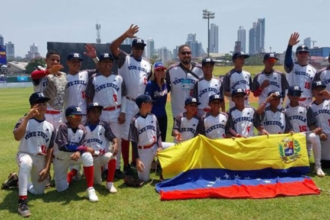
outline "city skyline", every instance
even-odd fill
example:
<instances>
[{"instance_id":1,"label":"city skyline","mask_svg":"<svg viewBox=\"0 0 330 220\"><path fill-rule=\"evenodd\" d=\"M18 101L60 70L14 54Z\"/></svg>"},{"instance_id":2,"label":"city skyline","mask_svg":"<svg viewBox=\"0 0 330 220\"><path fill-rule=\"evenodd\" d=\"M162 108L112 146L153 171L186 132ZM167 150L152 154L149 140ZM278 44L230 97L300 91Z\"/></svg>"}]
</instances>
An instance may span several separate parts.
<instances>
[{"instance_id":1,"label":"city skyline","mask_svg":"<svg viewBox=\"0 0 330 220\"><path fill-rule=\"evenodd\" d=\"M246 31L243 26L239 26L239 28L237 32L237 41L240 41L241 43L241 51L245 53L246 53Z\"/></svg>"}]
</instances>

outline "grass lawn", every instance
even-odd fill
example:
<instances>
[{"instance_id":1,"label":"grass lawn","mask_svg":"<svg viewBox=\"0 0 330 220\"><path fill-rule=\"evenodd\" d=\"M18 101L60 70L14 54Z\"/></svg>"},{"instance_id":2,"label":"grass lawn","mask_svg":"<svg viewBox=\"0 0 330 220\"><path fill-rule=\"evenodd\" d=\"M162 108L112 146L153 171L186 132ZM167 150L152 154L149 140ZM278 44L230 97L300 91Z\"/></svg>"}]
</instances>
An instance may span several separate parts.
<instances>
[{"instance_id":1,"label":"grass lawn","mask_svg":"<svg viewBox=\"0 0 330 220\"><path fill-rule=\"evenodd\" d=\"M36 219L154 219L329 219L329 214L327 204L329 200L329 195L325 192L318 196L284 197L272 199L262 199L258 200L242 199L229 200L223 199L208 199L173 201L169 201L163 202L159 200L159 196L154 189L154 184L159 177L153 174L154 181L141 188L129 188L124 185L122 180L116 180L114 185L118 188L118 193L114 195L110 195L105 189L104 185L95 187L99 198L99 203L90 203L86 197L85 186L85 181L74 182L68 191L61 193L56 192L54 188L47 190L45 195L39 196L29 195L29 204L32 214L31 218ZM16 121L29 109L28 98L32 91L32 88L18 88L16 89L0 89L0 98L1 102L0 115L1 119L0 128L0 144L1 148L0 157L0 182L6 180L9 172L17 172L18 168L15 161L15 157L19 143L14 140L12 132ZM22 219L17 213L17 203L18 190L0 190L0 219ZM318 178L312 175L317 185L324 190L329 190L330 177ZM167 141L171 141L170 135L170 131L172 127L172 117L170 109L170 104L167 104L167 109L169 121L168 128ZM330 170L324 170L329 175Z\"/></svg>"}]
</instances>

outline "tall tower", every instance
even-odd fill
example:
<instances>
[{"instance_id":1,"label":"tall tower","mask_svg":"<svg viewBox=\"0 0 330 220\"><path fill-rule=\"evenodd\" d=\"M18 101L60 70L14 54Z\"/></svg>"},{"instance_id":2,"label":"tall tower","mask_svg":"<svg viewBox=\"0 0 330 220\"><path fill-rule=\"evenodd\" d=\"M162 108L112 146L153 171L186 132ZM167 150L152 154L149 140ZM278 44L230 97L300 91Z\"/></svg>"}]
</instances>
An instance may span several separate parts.
<instances>
[{"instance_id":1,"label":"tall tower","mask_svg":"<svg viewBox=\"0 0 330 220\"><path fill-rule=\"evenodd\" d=\"M246 45L246 30L243 28L245 27L239 26L239 28L237 32L237 41L241 42L241 51L245 53L246 53L247 50Z\"/></svg>"},{"instance_id":2,"label":"tall tower","mask_svg":"<svg viewBox=\"0 0 330 220\"><path fill-rule=\"evenodd\" d=\"M210 32L210 52L213 53L218 53L219 48L218 45L218 38L219 40L218 33L218 26L212 23L211 25Z\"/></svg>"},{"instance_id":3,"label":"tall tower","mask_svg":"<svg viewBox=\"0 0 330 220\"><path fill-rule=\"evenodd\" d=\"M4 44L4 39L2 35L0 35L0 46L3 46Z\"/></svg>"},{"instance_id":4,"label":"tall tower","mask_svg":"<svg viewBox=\"0 0 330 220\"><path fill-rule=\"evenodd\" d=\"M99 44L101 43L101 36L100 35L101 25L97 23L96 25L96 29L97 35L96 43Z\"/></svg>"},{"instance_id":5,"label":"tall tower","mask_svg":"<svg viewBox=\"0 0 330 220\"><path fill-rule=\"evenodd\" d=\"M152 58L155 53L155 51L154 40L151 38L150 37L147 41L147 58L150 59Z\"/></svg>"}]
</instances>

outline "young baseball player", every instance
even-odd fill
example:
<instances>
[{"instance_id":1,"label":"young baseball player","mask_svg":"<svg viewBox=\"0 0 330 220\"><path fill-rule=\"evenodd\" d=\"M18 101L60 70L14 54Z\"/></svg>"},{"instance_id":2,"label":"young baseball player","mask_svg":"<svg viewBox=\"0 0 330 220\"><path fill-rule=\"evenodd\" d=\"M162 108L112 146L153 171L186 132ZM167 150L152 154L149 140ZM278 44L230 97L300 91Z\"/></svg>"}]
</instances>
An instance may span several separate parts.
<instances>
[{"instance_id":1,"label":"young baseball player","mask_svg":"<svg viewBox=\"0 0 330 220\"><path fill-rule=\"evenodd\" d=\"M223 96L222 82L217 78L213 77L213 72L215 61L211 58L204 58L202 61L203 78L202 78L195 84L194 91L194 95L197 99L197 101L201 103L198 107L198 116L202 117L204 114L210 111L210 106L208 105L209 101L209 97L214 94L220 95L222 98ZM222 111L225 111L225 103L221 101L221 106L220 106Z\"/></svg>"},{"instance_id":2,"label":"young baseball player","mask_svg":"<svg viewBox=\"0 0 330 220\"><path fill-rule=\"evenodd\" d=\"M93 157L94 151L91 147L86 147L86 131L85 127L81 123L81 119L83 114L80 108L76 106L69 106L65 111L66 118L67 122L60 125L57 136L55 140L57 146L54 150L54 156L53 160L54 168L54 176L56 188L58 192L65 191L69 186L69 182L67 176L69 165L76 165L83 164L83 168L86 179L87 185L87 192L89 201L94 202L99 201L95 191L93 187L94 181L93 182L94 174ZM71 176L71 173L76 170L71 170L68 176ZM72 175L76 174L74 173Z\"/></svg>"},{"instance_id":3,"label":"young baseball player","mask_svg":"<svg viewBox=\"0 0 330 220\"><path fill-rule=\"evenodd\" d=\"M222 97L220 95L214 94L209 97L209 101L208 104L210 107L210 111L203 116L202 119L204 126L204 128L205 136L211 139L226 138L226 125L228 120L228 116L226 113L222 112L219 111L221 105L224 101Z\"/></svg>"},{"instance_id":4,"label":"young baseball player","mask_svg":"<svg viewBox=\"0 0 330 220\"><path fill-rule=\"evenodd\" d=\"M28 114L18 121L13 132L16 141L20 141L19 147L16 159L19 167L19 181L18 185L19 189L18 212L21 216L26 217L30 216L31 214L27 201L27 192L35 194L43 194L45 189L48 174L50 167L53 149L55 134L55 128L50 122L46 121L45 117L47 106L47 102L50 98L45 97L43 93L38 92L32 94L29 99L31 108ZM31 177L32 185L28 186L29 177Z\"/></svg>"},{"instance_id":5,"label":"young baseball player","mask_svg":"<svg viewBox=\"0 0 330 220\"><path fill-rule=\"evenodd\" d=\"M321 158L322 166L325 167L329 167L330 159L330 148L329 150L330 142L330 138L329 140L330 134L330 100L329 102L330 94L329 92L326 88L326 84L321 81L314 81L312 85L312 89L313 95L315 99L311 106L310 106L316 119L318 123L318 126L322 129L322 133L319 135L321 142Z\"/></svg>"},{"instance_id":6,"label":"young baseball player","mask_svg":"<svg viewBox=\"0 0 330 220\"><path fill-rule=\"evenodd\" d=\"M247 94L243 88L237 88L232 91L232 101L234 102L235 106L229 110L229 117L227 125L227 129L230 136L235 137L243 137L245 138L254 136L254 127L256 127L260 134L264 135L268 135L268 133L260 124L256 117L256 113L254 108L249 106L245 106L245 98Z\"/></svg>"},{"instance_id":7,"label":"young baseball player","mask_svg":"<svg viewBox=\"0 0 330 220\"><path fill-rule=\"evenodd\" d=\"M177 143L188 140L193 138L199 134L203 134L204 133L203 128L203 123L200 117L196 115L197 113L197 107L200 103L198 102L196 98L187 98L185 101L185 107L186 111L181 114L174 119L174 123L172 131L172 136L174 136L175 137L174 142Z\"/></svg>"},{"instance_id":8,"label":"young baseball player","mask_svg":"<svg viewBox=\"0 0 330 220\"><path fill-rule=\"evenodd\" d=\"M246 95L244 99L245 101L245 106L249 105L249 100L248 100L252 84L252 80L251 75L249 72L243 70L243 67L245 63L245 59L251 57L247 54L242 53L244 52L237 52L232 55L232 60L234 64L234 69L227 73L223 79L223 94L229 98L229 104L231 109L234 105L234 103L231 99L231 96L234 89L241 88L245 90Z\"/></svg>"},{"instance_id":9,"label":"young baseball player","mask_svg":"<svg viewBox=\"0 0 330 220\"><path fill-rule=\"evenodd\" d=\"M112 55L108 53L103 53L99 55L99 60L97 74L94 74L90 79L86 91L87 103L97 102L104 107L100 117L101 120L109 123L110 127L112 131L116 137L121 137L123 123L129 118L125 117L126 105L126 88L123 79L120 75L116 75L112 73L113 61L114 59ZM117 147L118 151L117 158L116 173L115 175L119 178L124 178L123 174L120 170L121 139L118 139Z\"/></svg>"},{"instance_id":10,"label":"young baseball player","mask_svg":"<svg viewBox=\"0 0 330 220\"><path fill-rule=\"evenodd\" d=\"M144 182L150 180L150 170L152 162L154 158L158 151L162 150L162 143L159 126L157 120L156 116L151 113L152 105L153 101L149 95L141 95L136 98L136 103L139 108L139 113L134 116L132 120L130 125L130 129L129 138L132 143L133 150L136 158L136 167L138 171L138 175L140 180Z\"/></svg>"},{"instance_id":11,"label":"young baseball player","mask_svg":"<svg viewBox=\"0 0 330 220\"><path fill-rule=\"evenodd\" d=\"M86 146L90 147L94 149L94 156L93 154L94 162L94 184L101 184L102 180L101 173L101 166L107 164L108 170L106 184L106 189L111 193L116 193L117 191L113 184L116 167L116 154L118 153L117 144L117 139L111 130L109 124L104 121L101 121L100 118L103 107L96 102L88 104L87 108L88 116L88 121L85 126L87 131L86 142ZM112 142L112 149L110 149L110 142Z\"/></svg>"},{"instance_id":12,"label":"young baseball player","mask_svg":"<svg viewBox=\"0 0 330 220\"><path fill-rule=\"evenodd\" d=\"M311 108L300 104L299 100L303 92L299 86L290 86L288 90L288 95L289 103L286 108L285 112L292 128L293 132L300 132L306 134L306 140L311 143L313 151L315 164L315 171L318 177L322 177L325 175L321 167L321 149L320 136L322 133L322 129L317 126L317 120Z\"/></svg>"},{"instance_id":13,"label":"young baseball player","mask_svg":"<svg viewBox=\"0 0 330 220\"><path fill-rule=\"evenodd\" d=\"M254 77L251 89L255 97L259 97L258 104L259 102L259 106L267 99L268 95L271 91L280 91L282 98L285 96L285 92L288 88L289 87L285 74L275 70L273 68L276 63L278 59L273 53L266 53L264 56L263 60L264 66L264 70L260 73L259 73ZM278 108L282 108L283 100L280 101Z\"/></svg>"},{"instance_id":14,"label":"young baseball player","mask_svg":"<svg viewBox=\"0 0 330 220\"><path fill-rule=\"evenodd\" d=\"M283 97L282 95L283 93L279 91L270 91L267 98L263 103L261 103L256 111L258 115L258 119L260 120L261 124L266 131L270 134L279 134L288 133L292 131L292 129L288 119L283 110L278 108Z\"/></svg>"},{"instance_id":15,"label":"young baseball player","mask_svg":"<svg viewBox=\"0 0 330 220\"><path fill-rule=\"evenodd\" d=\"M325 84L327 91L330 91L330 65L326 66L328 67L323 68L316 73L314 79L314 81L320 81ZM330 64L330 53L327 58L327 59Z\"/></svg>"},{"instance_id":16,"label":"young baseball player","mask_svg":"<svg viewBox=\"0 0 330 220\"><path fill-rule=\"evenodd\" d=\"M139 31L139 27L136 25L131 25L129 29L126 31L119 37L111 43L110 48L111 52L117 60L118 68L118 73L123 79L126 85L127 90L127 94L126 99L127 99L126 108L123 108L125 113L125 121L122 126L121 137L122 138L121 145L123 159L124 165L124 171L128 172L130 170L129 159L129 145L128 136L130 128L130 124L131 120L139 111L139 109L135 102L136 97L142 94L144 94L148 79L151 75L151 64L146 58L142 57L144 49L146 45L142 39L136 38L135 34ZM132 42L132 50L131 54L127 54L119 48L122 43L126 38L135 38ZM132 155L132 162L135 161L133 153Z\"/></svg>"}]
</instances>

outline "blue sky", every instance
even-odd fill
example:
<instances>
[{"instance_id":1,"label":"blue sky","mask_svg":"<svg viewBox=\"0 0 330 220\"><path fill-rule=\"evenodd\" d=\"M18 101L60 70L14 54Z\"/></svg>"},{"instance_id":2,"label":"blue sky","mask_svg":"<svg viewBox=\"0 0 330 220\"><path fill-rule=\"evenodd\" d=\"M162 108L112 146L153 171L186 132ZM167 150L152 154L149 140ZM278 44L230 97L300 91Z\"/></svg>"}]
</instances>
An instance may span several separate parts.
<instances>
[{"instance_id":1,"label":"blue sky","mask_svg":"<svg viewBox=\"0 0 330 220\"><path fill-rule=\"evenodd\" d=\"M234 1L214 0L168 0L164 1L158 0L123 0L119 1L103 0L59 0L55 1L41 0L1 0L0 5L1 14L0 33L4 38L5 42L12 41L15 45L15 55L24 56L32 43L37 43L42 56L46 55L46 41L67 42L83 42L94 43L96 39L95 23L101 23L101 35L102 43L110 42L127 29L131 23L141 26L138 36L146 40L151 37L154 39L156 49L165 46L171 50L176 46L185 43L188 33L196 33L197 40L201 42L205 51L207 46L207 20L202 19L202 10L206 9L215 12L215 19L210 21L219 26L219 52L227 52L233 50L234 43L237 39L237 31L240 25L248 31L258 18L266 18L266 25L265 48L267 52L271 46L273 51L281 52L285 50L290 34L295 31L299 32L301 41L308 36L317 41L315 46L330 46L329 39L330 30L328 24L330 4L330 0L279 0L275 1L257 0L238 0Z\"/></svg>"}]
</instances>

